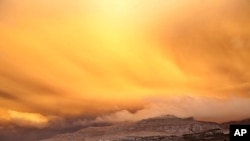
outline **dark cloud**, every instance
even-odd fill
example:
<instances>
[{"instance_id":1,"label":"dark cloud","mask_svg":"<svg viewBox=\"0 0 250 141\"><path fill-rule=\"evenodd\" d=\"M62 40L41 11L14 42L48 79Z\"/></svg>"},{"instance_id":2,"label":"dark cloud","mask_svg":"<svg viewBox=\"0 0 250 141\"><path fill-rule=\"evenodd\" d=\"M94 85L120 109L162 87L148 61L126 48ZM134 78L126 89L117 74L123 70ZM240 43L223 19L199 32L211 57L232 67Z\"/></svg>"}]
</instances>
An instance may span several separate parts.
<instances>
[{"instance_id":1,"label":"dark cloud","mask_svg":"<svg viewBox=\"0 0 250 141\"><path fill-rule=\"evenodd\" d=\"M15 96L7 92L0 90L0 98L2 98L10 100L17 100L19 99Z\"/></svg>"}]
</instances>

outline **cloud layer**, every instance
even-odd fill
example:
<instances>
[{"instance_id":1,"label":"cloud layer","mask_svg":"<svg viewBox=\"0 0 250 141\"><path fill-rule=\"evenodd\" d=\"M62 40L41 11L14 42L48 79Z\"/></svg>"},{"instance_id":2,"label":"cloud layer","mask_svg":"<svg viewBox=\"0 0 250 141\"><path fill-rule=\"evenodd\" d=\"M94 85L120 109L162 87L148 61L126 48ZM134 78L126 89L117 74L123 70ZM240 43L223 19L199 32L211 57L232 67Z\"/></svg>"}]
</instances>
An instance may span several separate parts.
<instances>
[{"instance_id":1,"label":"cloud layer","mask_svg":"<svg viewBox=\"0 0 250 141\"><path fill-rule=\"evenodd\" d=\"M65 0L46 1L36 1L30 0L23 2L13 0L1 2L0 30L0 118L4 120L10 119L15 123L31 126L43 124L55 120L77 117L91 117L99 121L112 121L135 120L163 114L175 114L179 116L193 116L201 119L219 121L223 121L244 118L249 116L249 108L250 75L249 71L250 57L250 27L249 23L250 7L249 0L213 0L209 1L189 0L178 1L173 0L141 1L109 0L104 2L97 0L78 0L73 2ZM38 117L40 123L36 123Z\"/></svg>"}]
</instances>

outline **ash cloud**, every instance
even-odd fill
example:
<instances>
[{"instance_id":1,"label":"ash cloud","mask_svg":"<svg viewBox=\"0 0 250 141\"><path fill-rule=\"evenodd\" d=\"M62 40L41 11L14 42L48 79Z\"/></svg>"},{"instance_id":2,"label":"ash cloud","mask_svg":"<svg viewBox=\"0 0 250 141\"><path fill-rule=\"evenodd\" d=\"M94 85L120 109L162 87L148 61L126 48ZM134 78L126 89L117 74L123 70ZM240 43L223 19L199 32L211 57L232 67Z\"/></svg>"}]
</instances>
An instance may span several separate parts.
<instances>
[{"instance_id":1,"label":"ash cloud","mask_svg":"<svg viewBox=\"0 0 250 141\"><path fill-rule=\"evenodd\" d=\"M26 13L33 13L39 4L33 2L28 6L22 1L17 10L29 8L21 14L13 13L6 7L0 10L7 10L0 14L0 30L4 31L0 38L0 56L0 70L0 120L4 119L0 128L0 140L17 140L24 137L29 132L35 133L27 141L50 136L55 134L68 132L91 126L104 126L123 121L136 121L146 118L169 114L181 117L193 117L199 120L203 120L220 122L250 118L250 94L250 75L249 71L250 57L250 0L219 0L204 1L196 0L168 1L160 0L156 2L147 1L145 5L141 1L136 7L142 11L137 13L131 10L130 14L145 22L140 28L145 28L147 32L151 32L154 37L150 36L149 40L156 43L146 49L148 41L142 37L143 41L138 41L142 48L128 49L120 48L129 54L124 54L110 43L102 49L94 38L94 45L99 47L92 50L92 44L85 43L89 38L81 42L83 34L77 31L83 28L86 34L85 27L77 27L81 21L76 20L68 22L75 23L67 25L67 18L71 21L71 16L63 19L63 14L69 3L64 1L63 8L59 8L53 12L57 20L52 22L47 21L55 18L47 11L48 0L44 3L34 15ZM44 126L37 126L41 123L31 122L30 114L27 119L18 117L6 118L6 113L1 111L6 111L10 110L20 112L19 114L35 113L48 120ZM178 71L185 76L181 82L172 80L170 67L174 67L173 72ZM131 101L129 98L133 99L135 93L141 90L147 94L138 96L140 100ZM71 8L67 9L74 11L70 15L75 15L74 9L80 8L72 3ZM37 25L31 28L41 18L45 25ZM133 89L125 92L123 97L114 98L127 89ZM70 47L63 45L71 39L76 43L70 43ZM25 20L15 18L23 14L27 16ZM96 36L98 30L95 26L93 31L87 29ZM175 89L183 89L184 92L179 96ZM54 9L57 5L55 1L48 9ZM59 32L63 27L70 35ZM105 36L108 31L104 30L100 36ZM163 66L173 61L173 66ZM131 44L123 44L120 46L131 45L136 41L132 40ZM156 15L152 14L152 9L156 10ZM15 5L13 0L8 6ZM109 38L114 38L119 35L115 34ZM83 14L77 10L77 16ZM10 137L15 133L19 135L15 137ZM91 47L80 50L87 45ZM120 68L112 68L115 64ZM13 31L19 36L14 37ZM165 14L166 7L170 8ZM139 57L150 58L144 60ZM101 24L99 28L106 27ZM163 88L167 93L161 92ZM157 2L162 5L157 7ZM39 32L44 32L40 37ZM28 19L34 17L34 21ZM40 50L35 46L41 46ZM176 85L172 91L172 85ZM161 90L158 94L157 88ZM151 61L156 57L156 61ZM35 8L30 5L34 4Z\"/></svg>"}]
</instances>

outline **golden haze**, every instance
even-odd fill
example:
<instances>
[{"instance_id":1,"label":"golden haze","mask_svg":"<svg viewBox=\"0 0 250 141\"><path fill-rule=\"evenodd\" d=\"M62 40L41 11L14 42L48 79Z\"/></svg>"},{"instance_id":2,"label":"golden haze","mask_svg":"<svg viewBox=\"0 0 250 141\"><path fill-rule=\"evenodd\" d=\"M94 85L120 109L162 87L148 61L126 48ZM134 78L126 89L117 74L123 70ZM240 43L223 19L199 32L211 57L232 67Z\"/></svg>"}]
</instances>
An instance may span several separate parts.
<instances>
[{"instance_id":1,"label":"golden haze","mask_svg":"<svg viewBox=\"0 0 250 141\"><path fill-rule=\"evenodd\" d=\"M73 1L67 0L48 0L38 1L28 0L24 1L6 0L1 3L0 26L0 110L2 119L10 119L13 115L23 115L25 121L29 118L33 123L39 120L43 123L48 121L43 118L49 115L61 116L84 115L98 115L125 109L130 110L137 110L152 104L158 104L157 98L169 100L173 97L180 99L190 96L203 99L211 99L207 104L215 105L221 102L227 102L231 109L224 107L223 111L227 111L227 116L219 118L227 121L228 116L236 115L240 107L245 112L232 118L242 118L248 116L250 107L235 101L237 109L230 101L234 99L244 99L245 103L249 103L250 77L249 69L250 59L250 22L248 17L250 13L249 2L245 0L213 0L209 1L189 0L158 0L154 1L148 0L77 0ZM196 113L188 113L199 117L199 113L203 109L195 109ZM182 100L172 103L175 107L180 107ZM204 116L210 118L217 114ZM194 104L192 108L200 108Z\"/></svg>"}]
</instances>

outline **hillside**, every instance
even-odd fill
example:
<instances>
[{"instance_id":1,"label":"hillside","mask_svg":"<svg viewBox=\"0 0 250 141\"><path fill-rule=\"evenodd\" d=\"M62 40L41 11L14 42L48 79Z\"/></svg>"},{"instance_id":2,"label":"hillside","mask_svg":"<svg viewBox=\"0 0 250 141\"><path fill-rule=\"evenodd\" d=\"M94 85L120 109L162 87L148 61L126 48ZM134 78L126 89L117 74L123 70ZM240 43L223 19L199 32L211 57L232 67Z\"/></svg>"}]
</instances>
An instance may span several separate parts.
<instances>
[{"instance_id":1,"label":"hillside","mask_svg":"<svg viewBox=\"0 0 250 141\"><path fill-rule=\"evenodd\" d=\"M105 127L89 127L78 131L73 133L61 134L48 139L42 140L43 141L70 141L68 140L75 141L136 141L168 141L194 141L202 139L208 141L222 141L227 140L227 136L223 133L224 131L220 124L212 122L208 122L198 121L192 118L180 118L173 116L170 115L166 116L158 117L146 119L136 122L125 122Z\"/></svg>"}]
</instances>

